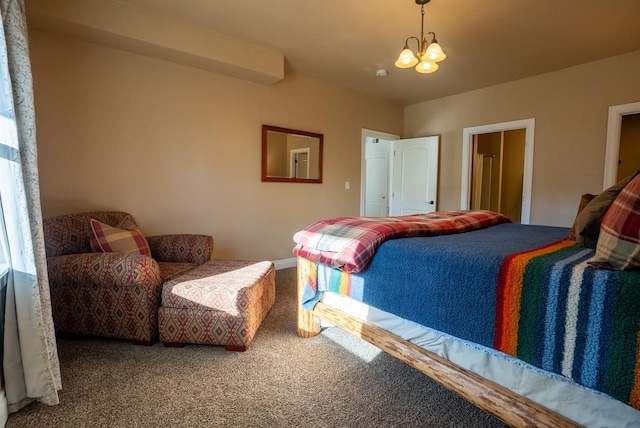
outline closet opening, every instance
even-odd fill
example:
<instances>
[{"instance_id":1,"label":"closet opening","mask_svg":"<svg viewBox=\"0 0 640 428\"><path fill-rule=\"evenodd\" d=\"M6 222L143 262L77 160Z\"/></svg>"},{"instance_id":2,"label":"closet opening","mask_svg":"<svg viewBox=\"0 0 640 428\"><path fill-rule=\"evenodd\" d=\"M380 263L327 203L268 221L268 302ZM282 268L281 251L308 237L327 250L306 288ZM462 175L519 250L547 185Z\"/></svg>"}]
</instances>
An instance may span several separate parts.
<instances>
[{"instance_id":1,"label":"closet opening","mask_svg":"<svg viewBox=\"0 0 640 428\"><path fill-rule=\"evenodd\" d=\"M473 144L471 208L475 210L489 210L501 213L509 217L513 223L520 223L522 214L522 198L524 167L525 141L525 129L516 129L475 135Z\"/></svg>"},{"instance_id":2,"label":"closet opening","mask_svg":"<svg viewBox=\"0 0 640 428\"><path fill-rule=\"evenodd\" d=\"M531 118L522 120L478 126L463 129L461 199L461 210L476 209L488 209L505 214L515 223L528 224L530 221L535 119Z\"/></svg>"}]
</instances>

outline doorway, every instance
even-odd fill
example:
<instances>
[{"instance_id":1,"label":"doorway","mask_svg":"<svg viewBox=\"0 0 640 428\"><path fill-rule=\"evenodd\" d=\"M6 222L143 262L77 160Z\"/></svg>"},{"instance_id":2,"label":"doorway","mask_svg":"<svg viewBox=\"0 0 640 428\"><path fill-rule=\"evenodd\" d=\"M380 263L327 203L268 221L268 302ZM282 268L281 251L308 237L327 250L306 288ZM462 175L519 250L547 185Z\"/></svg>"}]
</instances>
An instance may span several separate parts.
<instances>
[{"instance_id":1,"label":"doorway","mask_svg":"<svg viewBox=\"0 0 640 428\"><path fill-rule=\"evenodd\" d=\"M619 147L617 182L633 174L640 169L640 113L624 115L622 118L621 131L620 136Z\"/></svg>"},{"instance_id":2,"label":"doorway","mask_svg":"<svg viewBox=\"0 0 640 428\"><path fill-rule=\"evenodd\" d=\"M509 217L513 223L520 223L522 212L522 188L524 169L525 135L525 128L474 135L472 166L472 189L470 203L472 210L489 210L501 213Z\"/></svg>"},{"instance_id":3,"label":"doorway","mask_svg":"<svg viewBox=\"0 0 640 428\"><path fill-rule=\"evenodd\" d=\"M309 162L310 148L306 147L308 148L294 149L290 150L290 178L310 179Z\"/></svg>"},{"instance_id":4,"label":"doorway","mask_svg":"<svg viewBox=\"0 0 640 428\"><path fill-rule=\"evenodd\" d=\"M431 212L436 210L438 167L439 137L435 136L400 140L398 136L362 129L361 194L360 215L369 217L392 216Z\"/></svg>"},{"instance_id":5,"label":"doorway","mask_svg":"<svg viewBox=\"0 0 640 428\"><path fill-rule=\"evenodd\" d=\"M609 107L608 118L606 146L603 185L603 191L617 183L619 173L623 174L629 163L623 168L623 171L619 171L621 156L627 149L625 141L631 146L632 144L639 145L640 141L636 139L633 143L633 137L629 138L623 138L623 126L625 131L635 134L635 138L639 137L633 129L638 120L631 116L638 116L640 113L640 102L611 106ZM625 147L621 148L622 143Z\"/></svg>"},{"instance_id":6,"label":"doorway","mask_svg":"<svg viewBox=\"0 0 640 428\"><path fill-rule=\"evenodd\" d=\"M474 182L474 174L480 174L478 165L482 164L482 170L486 170L484 165L491 164L491 181L494 191L507 189L506 206L501 201L504 196L502 191L493 196L494 206L500 199L499 212L504 211L515 223L529 224L530 220L532 174L533 168L534 133L535 119L522 120L472 127L463 129L463 143L461 197L461 210L473 209L472 202L475 183L480 187L479 193L476 197L476 201L482 198L481 174ZM495 156L475 158L478 154L477 143L478 137L485 134L498 134L498 139L502 139L501 148L493 149ZM509 153L509 160L505 156L505 147L507 147L507 153L514 152L513 156ZM511 131L521 130L512 135ZM477 169L474 171L474 158ZM524 133L524 141L522 141L522 133ZM483 149L481 146L480 155Z\"/></svg>"},{"instance_id":7,"label":"doorway","mask_svg":"<svg viewBox=\"0 0 640 428\"><path fill-rule=\"evenodd\" d=\"M363 182L362 186L364 191L363 206L361 209L361 215L369 217L383 217L389 215L389 203L391 196L389 185L392 169L391 161L393 154L393 141L387 139L368 137L365 141L364 153Z\"/></svg>"}]
</instances>

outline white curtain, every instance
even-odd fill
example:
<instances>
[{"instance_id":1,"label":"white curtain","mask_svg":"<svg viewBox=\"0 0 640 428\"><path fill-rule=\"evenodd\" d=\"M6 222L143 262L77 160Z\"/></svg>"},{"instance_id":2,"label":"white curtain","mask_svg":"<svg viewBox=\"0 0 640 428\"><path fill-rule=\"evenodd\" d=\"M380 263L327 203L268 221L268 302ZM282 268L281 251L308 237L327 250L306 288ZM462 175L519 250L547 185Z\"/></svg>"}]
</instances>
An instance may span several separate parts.
<instances>
[{"instance_id":1,"label":"white curtain","mask_svg":"<svg viewBox=\"0 0 640 428\"><path fill-rule=\"evenodd\" d=\"M51 405L58 404L58 390L62 389L51 309L42 226L38 178L34 102L26 23L24 0L0 0L0 11L2 19L2 29L0 37L0 194L2 213L5 227L10 271L6 288L6 300L4 314L2 377L7 411L14 413L35 400Z\"/></svg>"}]
</instances>

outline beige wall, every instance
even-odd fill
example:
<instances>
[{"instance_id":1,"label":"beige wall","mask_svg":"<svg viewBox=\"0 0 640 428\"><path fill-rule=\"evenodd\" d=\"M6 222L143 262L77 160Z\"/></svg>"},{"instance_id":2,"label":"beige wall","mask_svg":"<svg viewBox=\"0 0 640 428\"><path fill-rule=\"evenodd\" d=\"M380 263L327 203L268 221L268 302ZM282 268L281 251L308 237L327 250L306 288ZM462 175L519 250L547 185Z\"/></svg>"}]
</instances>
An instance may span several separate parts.
<instances>
[{"instance_id":1,"label":"beige wall","mask_svg":"<svg viewBox=\"0 0 640 428\"><path fill-rule=\"evenodd\" d=\"M530 118L535 118L535 144L532 195L531 223L565 226L572 224L581 194L602 192L608 106L640 101L640 50L632 53L556 72L405 107L404 138L432 135L441 135L439 193L439 209L459 209L460 201L463 128Z\"/></svg>"},{"instance_id":2,"label":"beige wall","mask_svg":"<svg viewBox=\"0 0 640 428\"><path fill-rule=\"evenodd\" d=\"M209 72L62 37L34 31L29 34L34 81L42 207L45 216L88 210L114 209L132 213L146 234L175 233L207 233L215 237L214 257L280 260L292 257L292 234L320 218L359 214L361 128L401 134L404 108L295 75L287 75L284 80L270 87L226 77ZM324 171L322 184L261 183L261 124L268 124L324 134ZM351 190L344 190L344 181L352 182Z\"/></svg>"}]
</instances>

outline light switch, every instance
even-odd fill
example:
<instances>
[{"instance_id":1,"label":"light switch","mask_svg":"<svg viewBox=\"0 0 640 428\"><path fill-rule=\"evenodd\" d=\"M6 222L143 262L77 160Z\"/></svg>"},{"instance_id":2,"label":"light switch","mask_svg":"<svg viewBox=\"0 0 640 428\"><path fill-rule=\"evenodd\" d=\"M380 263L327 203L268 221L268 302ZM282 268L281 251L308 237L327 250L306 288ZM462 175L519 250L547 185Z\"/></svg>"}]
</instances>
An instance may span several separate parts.
<instances>
[{"instance_id":1,"label":"light switch","mask_svg":"<svg viewBox=\"0 0 640 428\"><path fill-rule=\"evenodd\" d=\"M347 181L345 183L345 189L348 190L350 189L350 183L351 182Z\"/></svg>"}]
</instances>

